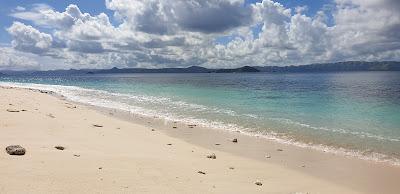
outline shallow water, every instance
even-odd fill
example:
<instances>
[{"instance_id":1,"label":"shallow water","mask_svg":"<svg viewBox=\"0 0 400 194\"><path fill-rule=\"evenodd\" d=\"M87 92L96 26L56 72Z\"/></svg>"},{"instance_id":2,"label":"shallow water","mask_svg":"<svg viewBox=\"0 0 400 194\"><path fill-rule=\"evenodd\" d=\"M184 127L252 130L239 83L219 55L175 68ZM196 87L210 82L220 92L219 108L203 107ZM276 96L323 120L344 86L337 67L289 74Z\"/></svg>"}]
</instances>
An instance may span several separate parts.
<instances>
[{"instance_id":1,"label":"shallow water","mask_svg":"<svg viewBox=\"0 0 400 194\"><path fill-rule=\"evenodd\" d=\"M258 134L273 139L302 146L318 147L324 149L331 149L354 153L362 157L384 160L397 161L400 156L400 72L353 72L351 73L318 73L302 74L298 73L284 74L255 73L251 74L130 74L96 75L53 77L46 76L38 77L17 76L0 78L1 85L10 85L51 90L67 97L68 99L97 106L111 108L151 117L156 116L164 119L198 124L207 127L230 130L238 130L251 134Z\"/></svg>"}]
</instances>

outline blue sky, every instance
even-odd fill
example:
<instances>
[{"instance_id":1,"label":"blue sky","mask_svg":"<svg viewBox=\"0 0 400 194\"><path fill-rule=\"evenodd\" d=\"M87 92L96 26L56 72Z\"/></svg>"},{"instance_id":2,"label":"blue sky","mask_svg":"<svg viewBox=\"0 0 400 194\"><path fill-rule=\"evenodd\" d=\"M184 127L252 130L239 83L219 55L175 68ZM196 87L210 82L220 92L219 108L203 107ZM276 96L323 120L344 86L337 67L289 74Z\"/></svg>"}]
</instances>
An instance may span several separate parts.
<instances>
[{"instance_id":1,"label":"blue sky","mask_svg":"<svg viewBox=\"0 0 400 194\"><path fill-rule=\"evenodd\" d=\"M195 65L210 67L230 68L246 65L298 65L311 63L332 62L352 60L374 61L383 60L400 60L400 38L397 34L400 29L400 1L394 0L203 0L182 1L156 0L112 0L98 1L68 0L64 1L46 0L0 0L0 69L57 69L80 68L141 67L153 68L158 67L184 67Z\"/></svg>"}]
</instances>

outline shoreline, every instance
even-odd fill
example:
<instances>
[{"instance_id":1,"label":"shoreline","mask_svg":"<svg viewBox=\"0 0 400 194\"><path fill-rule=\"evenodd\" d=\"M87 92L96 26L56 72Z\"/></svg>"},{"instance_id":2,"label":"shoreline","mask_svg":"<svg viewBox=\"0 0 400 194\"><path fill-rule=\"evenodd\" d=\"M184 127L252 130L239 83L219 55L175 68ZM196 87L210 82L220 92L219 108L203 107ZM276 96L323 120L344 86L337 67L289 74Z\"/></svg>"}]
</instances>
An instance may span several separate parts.
<instances>
[{"instance_id":1,"label":"shoreline","mask_svg":"<svg viewBox=\"0 0 400 194\"><path fill-rule=\"evenodd\" d=\"M384 186L390 188L395 188L396 185L393 180L400 177L400 166L386 161L378 161L367 159L359 158L353 155L345 155L342 153L334 153L308 147L302 147L273 140L270 140L261 136L250 135L239 132L215 129L198 126L192 128L186 123L172 122L163 122L162 119L147 118L135 115L131 115L112 109L104 108L91 105L89 106L105 115L110 116L130 122L143 125L153 129L159 130L170 137L177 138L184 141L207 149L225 152L238 156L253 159L258 161L270 163L294 170L318 178L324 179L339 185L343 185L360 190L364 193L377 193L379 190L372 192L376 187L376 183L380 182L382 177L386 181L391 180L389 185ZM238 139L238 144L232 144L232 139ZM393 190L395 194L398 190ZM377 177L368 177L372 175Z\"/></svg>"},{"instance_id":2,"label":"shoreline","mask_svg":"<svg viewBox=\"0 0 400 194\"><path fill-rule=\"evenodd\" d=\"M156 134L157 138L172 140L184 145L181 149L193 148L204 151L201 157L192 159L187 153L175 156L181 159L180 164L186 164L187 158L194 163L197 159L204 160L208 167L220 172L213 167L205 157L205 153L215 152L218 158L214 161L232 163L223 156L232 158L237 161L253 174L263 177L262 183L269 184L267 180L273 180L273 189L264 187L260 188L249 180L244 185L242 176L237 186L243 186L244 191L255 188L254 192L269 191L290 192L284 188L279 188L279 184L285 185L289 184L292 192L343 193L375 193L379 192L388 193L397 193L396 181L400 176L400 168L384 164L336 155L298 147L271 142L261 138L252 137L241 134L197 127L193 129L177 124L177 128L172 128L173 123L169 123L163 127L154 123L148 119L139 124L131 119L127 122L124 118L114 114L111 118L107 109L100 110L90 106L72 102L79 107L78 111L89 112L93 114L102 113L97 117L103 117L117 123L121 122L128 126L134 126L140 130L123 130L133 137L139 133L151 139ZM16 93L24 95L29 94L39 99L44 98L63 104L68 101L35 91L21 88L8 89L0 87L1 92L11 96ZM3 162L7 163L8 158L3 152L0 156L0 168ZM219 179L225 176L221 174L215 177L214 181L227 184ZM166 146L162 144L162 148L151 148L155 152L164 151ZM31 99L19 99L19 103L24 104ZM2 191L4 180L0 178L0 191ZM238 143L231 143L232 138L238 138ZM160 169L166 168L162 164L158 164ZM0 140L8 142L6 138L9 134ZM266 169L268 171L260 171L257 167ZM189 176L198 176L191 171ZM11 101L15 99L2 99L5 107L4 100ZM71 132L70 136L75 136L76 131ZM223 187L221 192L231 189ZM69 125L62 119L62 125ZM150 159L160 159L153 155ZM214 192L215 187L211 189L206 191ZM54 107L54 112L61 107ZM282 176L277 171L285 172ZM114 134L116 139L122 137ZM272 157L266 159L265 154ZM14 120L15 125L21 124ZM12 169L6 170L12 174ZM186 171L181 176L187 176ZM44 102L39 100L38 105ZM94 150L87 149L89 153ZM143 156L143 160L149 159ZM222 174L226 172L226 166ZM7 122L1 125L8 125ZM150 130L155 127L155 131ZM5 146L2 141L1 146ZM111 131L102 131L106 133ZM253 179L262 179L254 177ZM92 135L89 137L97 137Z\"/></svg>"},{"instance_id":3,"label":"shoreline","mask_svg":"<svg viewBox=\"0 0 400 194\"><path fill-rule=\"evenodd\" d=\"M91 101L78 99L64 91L64 88L60 89L57 87L77 87L76 86L34 84L28 85L26 86L11 82L2 82L1 87L10 87L21 88L46 92L62 100L66 100L72 103L77 103L97 110L101 112L116 114L120 118L135 123L139 123L143 125L147 125L149 119L153 123L157 123L157 127L165 128L169 124L177 122L182 126L188 125L197 124L197 128L210 129L210 131L217 130L222 130L228 133L234 133L238 132L245 135L262 139L266 141L270 141L285 145L298 147L302 149L310 149L323 153L329 153L344 157L349 157L368 161L396 166L400 166L400 158L394 156L390 154L375 152L364 151L360 150L329 145L310 143L306 143L307 141L291 139L272 134L264 134L253 132L249 132L243 129L241 130L232 125L233 129L222 128L200 122L201 123L196 122L196 119L188 121L184 119L171 118L167 117L161 117L153 112L149 113L144 109L138 111L142 111L142 113L138 112L131 112L123 108L125 107L116 108L112 108L102 103L94 103ZM92 90L92 89L83 88L78 87L76 88L86 90ZM110 93L106 91L94 90L95 91ZM148 119L144 122L141 122L142 119ZM116 95L125 95L119 93ZM64 93L68 96L63 96Z\"/></svg>"}]
</instances>

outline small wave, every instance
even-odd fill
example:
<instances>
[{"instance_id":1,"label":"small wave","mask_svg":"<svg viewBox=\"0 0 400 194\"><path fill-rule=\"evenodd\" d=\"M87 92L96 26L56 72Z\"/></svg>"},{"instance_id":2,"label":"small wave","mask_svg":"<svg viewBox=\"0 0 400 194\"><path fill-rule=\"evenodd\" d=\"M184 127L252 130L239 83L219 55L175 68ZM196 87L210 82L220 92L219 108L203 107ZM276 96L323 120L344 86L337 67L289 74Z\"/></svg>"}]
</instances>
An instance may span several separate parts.
<instances>
[{"instance_id":1,"label":"small wave","mask_svg":"<svg viewBox=\"0 0 400 194\"><path fill-rule=\"evenodd\" d=\"M302 123L285 118L267 118L270 120L276 121L287 124L296 125L302 127L303 127L314 130L319 130L337 133L354 135L355 136L362 138L366 138L365 137L381 141L387 141L396 142L400 142L400 139L396 138L385 137L383 136L373 134L366 132L358 131L360 132L354 131L352 131L344 129L339 128L339 129L330 128L324 127L316 127L309 124Z\"/></svg>"},{"instance_id":2,"label":"small wave","mask_svg":"<svg viewBox=\"0 0 400 194\"><path fill-rule=\"evenodd\" d=\"M51 91L63 96L69 100L85 104L128 112L129 113L152 118L155 117L163 119L167 121L175 121L189 124L193 124L212 129L219 129L236 132L240 132L245 135L261 137L270 140L285 144L293 145L298 147L316 150L326 152L378 162L383 162L395 165L400 165L400 159L383 154L370 151L364 151L341 148L319 144L306 143L295 140L282 134L278 134L272 131L260 131L236 125L218 121L214 121L179 115L167 112L161 112L117 101L110 99L99 98L99 96L107 96L111 97L115 96L128 98L143 102L166 104L171 103L181 107L183 106L201 110L211 110L226 114L237 115L235 111L223 110L214 108L214 109L201 105L191 104L180 101L171 102L171 99L162 97L140 96L135 96L126 94L112 93L105 91L83 88L75 86L47 85L42 84L24 83L0 82L0 86L26 88ZM323 130L333 132L337 132L345 134L360 135L381 140L396 141L397 143L400 139L383 137L363 132L355 132L342 129L333 129L322 127L317 127L283 118L268 118L268 119L294 125L305 127L316 130ZM248 114L241 115L253 118L258 118L258 115Z\"/></svg>"}]
</instances>

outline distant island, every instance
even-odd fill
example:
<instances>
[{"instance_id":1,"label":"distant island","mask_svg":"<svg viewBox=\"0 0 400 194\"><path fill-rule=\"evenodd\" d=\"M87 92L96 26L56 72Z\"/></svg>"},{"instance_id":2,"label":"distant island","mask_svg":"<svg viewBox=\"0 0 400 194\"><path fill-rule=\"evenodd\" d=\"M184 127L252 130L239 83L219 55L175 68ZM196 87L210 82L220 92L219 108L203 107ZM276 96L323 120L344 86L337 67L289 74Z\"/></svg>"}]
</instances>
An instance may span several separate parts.
<instances>
[{"instance_id":1,"label":"distant island","mask_svg":"<svg viewBox=\"0 0 400 194\"><path fill-rule=\"evenodd\" d=\"M400 71L400 62L394 61L364 62L366 61L345 61L347 62L325 63L293 66L244 66L239 68L225 69L213 69L197 66L193 66L185 68L162 68L158 69L136 68L119 68L115 67L110 69L84 69L76 70L78 69L62 70L36 71L0 71L0 76L11 75L18 75L25 74L34 75L68 75L91 74L102 74L125 73L252 73L259 72L282 73L290 73L313 72L338 72L361 71Z\"/></svg>"}]
</instances>

